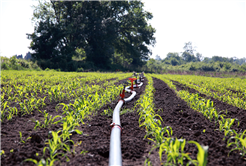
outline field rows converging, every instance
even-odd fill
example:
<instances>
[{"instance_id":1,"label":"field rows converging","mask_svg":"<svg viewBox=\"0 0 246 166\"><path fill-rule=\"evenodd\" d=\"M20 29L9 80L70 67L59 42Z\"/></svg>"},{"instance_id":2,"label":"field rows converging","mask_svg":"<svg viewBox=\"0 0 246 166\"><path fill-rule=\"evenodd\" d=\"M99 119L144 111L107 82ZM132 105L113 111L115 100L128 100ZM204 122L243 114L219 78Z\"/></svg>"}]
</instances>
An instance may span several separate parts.
<instances>
[{"instance_id":1,"label":"field rows converging","mask_svg":"<svg viewBox=\"0 0 246 166\"><path fill-rule=\"evenodd\" d=\"M66 74L54 73L49 73L44 76L43 74L29 75L26 79L25 75L21 78L17 75L21 73L17 71L17 72L9 74L6 72L3 76L1 87L1 103L2 101L1 110L1 120L6 119L11 119L15 115L22 114L29 114L32 110L37 109L47 104L73 98L80 96L82 93L86 93L90 92L92 87L95 91L99 89L101 84L105 83L107 85L110 80L116 79L116 76L112 74L106 74L98 76L94 74L87 75L86 77L80 78L81 76L74 74L69 75L69 78ZM43 78L35 77L42 75ZM22 84L17 83L21 80ZM8 79L12 75L12 79ZM46 78L49 80L46 83ZM25 86L23 84L24 82Z\"/></svg>"},{"instance_id":2,"label":"field rows converging","mask_svg":"<svg viewBox=\"0 0 246 166\"><path fill-rule=\"evenodd\" d=\"M228 155L232 148L227 148L227 142L228 138L224 141L224 133L216 129L220 128L213 122L212 122L201 113L197 111L190 108L188 103L178 97L174 90L170 89L167 84L158 79L154 79L154 85L156 86L155 101L156 109L163 109L160 114L165 124L172 127L174 135L178 138L184 138L188 140L194 140L202 145L206 145L209 147L208 152L208 165L245 165L245 159L237 152L231 152L229 156ZM196 152L191 145L188 145L186 152L191 153L191 156L195 156L194 152ZM159 96L157 92L160 92Z\"/></svg>"},{"instance_id":3,"label":"field rows converging","mask_svg":"<svg viewBox=\"0 0 246 166\"><path fill-rule=\"evenodd\" d=\"M165 78L170 79L173 81L177 81L182 84L186 85L206 95L217 99L223 102L225 102L236 107L243 108L241 109L246 109L246 82L239 78L209 78L204 77L200 76L186 76L186 77L178 75L165 75Z\"/></svg>"},{"instance_id":4,"label":"field rows converging","mask_svg":"<svg viewBox=\"0 0 246 166\"><path fill-rule=\"evenodd\" d=\"M135 87L136 96L130 102L125 102L120 111L120 120L122 129L121 144L122 165L198 165L246 165L246 136L245 83L236 78L227 79L192 76L146 74L142 81L139 76L131 73L85 73L46 71L3 71L1 86L1 165L13 165L109 165L110 155L110 135L113 112L117 104L121 100L124 87L130 84L129 78L139 77L138 81L144 83L139 87ZM124 97L128 99L131 93L126 93Z\"/></svg>"},{"instance_id":5,"label":"field rows converging","mask_svg":"<svg viewBox=\"0 0 246 166\"><path fill-rule=\"evenodd\" d=\"M51 132L59 130L66 131L63 129L67 128L68 136L73 132L77 132L77 134L82 134L79 130L74 128L80 123L83 123L84 118L92 114L93 109L97 109L106 102L109 102L118 95L119 91L122 86L120 80L127 78L131 74L110 74L117 78L118 76L117 80L103 82L98 87L88 84L90 86L84 86L80 87L82 92L80 96L74 98L69 98L69 100L55 101L45 103L45 106L40 109L35 109L29 114L14 116L10 119L6 119L2 120L1 147L4 154L0 157L2 157L2 163L12 165L14 165L14 163L19 164L28 158L36 159L38 161L42 157L45 146L46 147L45 143L49 140L49 135L54 134ZM90 110L83 108L79 108L84 111L77 110L77 119L69 115L71 115L68 110L67 115L62 106L69 105L73 111L75 107L79 109L77 106L84 106L90 108L88 103L92 104ZM104 78L110 78L107 73L103 75L107 76ZM97 74L91 74L87 74L88 76ZM98 78L103 78L99 75L98 73ZM62 125L61 127L62 122L67 122ZM12 160L14 156L15 160ZM19 140L23 140L23 142ZM64 146L68 148L68 146ZM29 151L25 150L29 149Z\"/></svg>"}]
</instances>

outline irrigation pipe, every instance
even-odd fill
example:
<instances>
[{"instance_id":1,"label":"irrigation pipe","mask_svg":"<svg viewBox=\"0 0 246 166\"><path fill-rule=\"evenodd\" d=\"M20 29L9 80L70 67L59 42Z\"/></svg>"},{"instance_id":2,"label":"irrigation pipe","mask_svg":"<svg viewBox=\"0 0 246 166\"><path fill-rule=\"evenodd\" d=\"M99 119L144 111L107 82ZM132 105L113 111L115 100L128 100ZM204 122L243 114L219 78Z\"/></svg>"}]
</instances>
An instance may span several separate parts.
<instances>
[{"instance_id":1,"label":"irrigation pipe","mask_svg":"<svg viewBox=\"0 0 246 166\"><path fill-rule=\"evenodd\" d=\"M129 86L125 88L125 91L132 93L131 96L125 99L120 99L115 108L113 112L113 121L111 125L109 126L113 127L111 129L110 143L109 162L109 166L122 166L122 162L121 143L121 138L122 128L120 124L120 110L124 103L124 102L128 102L132 100L136 95L136 92L128 88L132 87L130 86ZM140 87L144 84L138 80L136 81L141 83L138 85L133 85L133 87ZM141 81L144 80L141 78Z\"/></svg>"}]
</instances>

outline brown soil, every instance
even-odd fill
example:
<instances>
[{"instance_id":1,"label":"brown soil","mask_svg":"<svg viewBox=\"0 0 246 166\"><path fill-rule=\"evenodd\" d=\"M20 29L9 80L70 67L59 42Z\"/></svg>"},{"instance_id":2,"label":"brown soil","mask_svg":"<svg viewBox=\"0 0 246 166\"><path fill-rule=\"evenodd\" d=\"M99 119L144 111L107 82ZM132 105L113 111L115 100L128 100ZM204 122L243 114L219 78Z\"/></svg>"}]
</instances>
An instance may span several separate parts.
<instances>
[{"instance_id":1,"label":"brown soil","mask_svg":"<svg viewBox=\"0 0 246 166\"><path fill-rule=\"evenodd\" d=\"M4 121L1 125L1 149L5 151L5 155L0 156L2 165L35 165L31 162L22 162L26 159L31 158L39 161L42 157L43 153L42 151L45 146L45 140L49 138L48 133L50 131L56 131L62 126L53 125L48 128L45 128L34 130L35 123L33 121L43 118L43 114L37 111L33 111L33 114L15 117L10 121ZM67 162L65 157L60 157L61 165L104 165L108 165L110 134L110 128L109 126L112 121L112 116L103 115L104 110L109 108L113 110L117 103L119 98L99 109L96 116L91 117L91 120L86 119L85 124L80 126L79 129L83 131L82 136L74 133L71 137L75 144L81 142L81 144L75 147L76 155L69 154L68 156L71 162ZM146 134L144 128L139 128L139 124L138 121L139 117L136 111L133 112L135 103L144 91L147 82L146 79L144 85L140 88L136 90L137 94L133 100L125 104L122 109L123 110L129 109L130 111L121 115L121 124L123 128L122 139L122 151L123 165L142 165L147 157L151 146L148 141L143 139ZM60 106L57 113L55 108L58 103L50 103L44 109L51 115L61 115L63 111ZM25 142L27 143L21 143L19 135L19 131L22 132L23 141L30 136L33 137ZM150 157L153 163L158 162L158 155L151 155ZM88 151L84 154L80 154L82 151ZM45 153L45 158L48 157L48 152ZM64 103L68 103L72 101L64 101ZM124 80L117 83L118 85L124 81ZM60 165L57 161L55 165ZM35 155L39 152L39 156ZM73 150L73 145L70 146ZM128 97L129 93L125 96ZM9 152L12 150L13 148L13 152Z\"/></svg>"},{"instance_id":2,"label":"brown soil","mask_svg":"<svg viewBox=\"0 0 246 166\"><path fill-rule=\"evenodd\" d=\"M19 164L28 165L35 165L29 162L22 163L26 159L31 158L35 159L39 161L43 154L43 149L45 146L44 142L48 137L48 131L56 131L62 127L58 125L54 126L55 125L45 128L34 130L35 122L37 120L42 121L44 115L35 109L31 114L27 114L23 116L19 113L18 115L13 117L12 120L4 120L1 124L1 150L5 150L5 155L1 155L1 161L2 165L21 165ZM58 103L63 103L67 104L74 101L72 100L62 100L64 101L50 103L49 100L45 107L41 108L41 112L42 111L46 110L50 115L54 116L58 115L62 115L63 112L60 106L56 112L56 107ZM25 140L32 135L33 138L26 141L26 143L21 143L19 131L22 133L23 140ZM115 85L120 85L125 79L115 83ZM99 85L101 85L105 82L101 80ZM39 153L39 157L36 156L36 153ZM112 78L108 80L113 80ZM9 152L12 150L14 152Z\"/></svg>"},{"instance_id":3,"label":"brown soil","mask_svg":"<svg viewBox=\"0 0 246 166\"><path fill-rule=\"evenodd\" d=\"M202 94L196 90L178 82L174 81L172 81L176 87L178 91L181 90L187 90L191 93L199 93L199 97L200 96L204 98L209 99L212 101L213 101L214 106L218 112L223 111L222 113L225 114L225 118L236 118L239 120L240 124L238 127L236 122L233 127L237 132L239 132L246 129L246 110L242 109L239 108L228 104L212 97L207 96L206 94ZM226 114L226 110L227 110L227 114Z\"/></svg>"},{"instance_id":4,"label":"brown soil","mask_svg":"<svg viewBox=\"0 0 246 166\"><path fill-rule=\"evenodd\" d=\"M98 111L98 115L93 117L92 120L88 121L86 125L81 126L83 132L89 136L81 135L75 135L71 138L75 141L82 141L82 144L75 149L78 154L83 150L88 152L84 155L77 155L75 157L71 157L70 162L66 162L64 158L61 165L108 165L109 159L110 132L110 126L109 126L112 122L112 116L102 115L104 110L109 108L113 111L119 99L119 98L110 103L104 106ZM138 166L143 165L145 160L148 156L148 153L151 147L148 141L143 139L146 133L144 128L139 128L139 124L138 122L139 118L138 114L134 108L135 103L139 98L144 91L146 84L146 80L144 84L140 89L134 89L137 93L133 100L127 103L125 103L121 110L129 109L129 112L125 113L120 117L123 130L121 140L122 159L123 165L132 166ZM153 161L158 161L158 156L151 156ZM126 94L126 98L131 95L130 94Z\"/></svg>"},{"instance_id":5,"label":"brown soil","mask_svg":"<svg viewBox=\"0 0 246 166\"><path fill-rule=\"evenodd\" d=\"M154 98L154 102L156 110L163 109L157 113L162 117L165 126L171 126L173 130L173 136L179 138L183 138L188 141L193 140L197 142L202 145L209 145L208 158L208 165L214 166L217 165L246 165L246 161L235 151L231 153L229 157L228 156L230 149L226 147L227 138L224 142L223 139L223 133L216 130L215 124L206 119L202 114L188 107L187 103L183 100L176 96L174 90L170 89L167 84L157 78L153 78L155 91ZM185 151L192 154L190 155L194 160L197 154L197 150L196 146L192 144L189 144L185 146ZM202 132L205 128L205 133Z\"/></svg>"}]
</instances>

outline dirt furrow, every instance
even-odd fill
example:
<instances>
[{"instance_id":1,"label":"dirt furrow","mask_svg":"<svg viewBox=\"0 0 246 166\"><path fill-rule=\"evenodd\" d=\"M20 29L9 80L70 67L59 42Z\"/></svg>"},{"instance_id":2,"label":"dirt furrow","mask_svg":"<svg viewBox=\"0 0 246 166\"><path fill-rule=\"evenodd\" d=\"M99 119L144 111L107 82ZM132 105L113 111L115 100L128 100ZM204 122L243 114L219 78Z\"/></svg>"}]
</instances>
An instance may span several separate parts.
<instances>
[{"instance_id":1,"label":"dirt furrow","mask_svg":"<svg viewBox=\"0 0 246 166\"><path fill-rule=\"evenodd\" d=\"M75 135L71 138L76 142L82 141L81 145L76 147L77 156L71 157L71 162L66 162L64 158L62 161L62 165L108 165L109 157L110 133L110 128L109 126L112 121L112 116L105 115L103 114L104 110L109 109L113 111L119 99L119 98L110 103L104 106L98 111L98 115L93 117L86 125L81 125L81 130L88 136L82 135ZM135 102L139 99L140 95L145 92L144 91L147 82L145 79L144 85L138 89L134 89L137 93L133 100L127 103L122 107L121 111L127 112L120 116L121 122L123 129L121 140L122 156L123 165L142 166L146 158L151 147L148 143L148 141L143 139L146 133L144 128L139 128L138 118L139 119L138 113L134 109ZM84 155L78 154L83 150L88 152ZM126 97L130 95L128 94Z\"/></svg>"},{"instance_id":2,"label":"dirt furrow","mask_svg":"<svg viewBox=\"0 0 246 166\"><path fill-rule=\"evenodd\" d=\"M183 138L187 140L192 140L196 141L202 145L209 145L208 158L208 165L214 166L217 165L246 165L246 161L235 151L231 153L228 158L228 154L230 150L226 146L226 141L228 140L223 141L223 133L216 130L215 124L208 121L202 114L188 107L187 103L183 100L176 96L174 90L170 89L166 83L156 78L153 78L155 91L154 98L155 109L157 113L161 116L164 122L165 126L171 126L173 130L173 136L179 138ZM197 149L193 144L188 144L184 150L192 154L190 155L193 159L196 158L197 153ZM158 109L162 109L162 111L157 111Z\"/></svg>"},{"instance_id":3,"label":"dirt furrow","mask_svg":"<svg viewBox=\"0 0 246 166\"><path fill-rule=\"evenodd\" d=\"M37 110L35 110L30 114L22 116L14 116L10 121L4 120L1 124L1 150L5 150L5 155L1 155L1 165L20 165L25 159L30 158L35 159L39 161L43 154L43 148L48 145L45 145L45 141L48 137L48 131L56 131L60 128L61 130L61 125L53 125L48 128L37 129L37 131L34 130L35 120L41 120L45 116ZM46 110L50 115L54 116L58 115L62 115L63 112L62 107L59 107L56 112L56 108L57 104L62 102L66 104L70 103L72 101L66 100L59 102L53 102L48 104L40 110L42 111ZM23 143L21 141L19 132L23 133L22 134L23 140L27 139L27 138L31 136L33 138L28 140ZM114 84L119 85L124 81L128 79L124 79ZM26 162L22 165L35 165L30 162ZM39 153L39 156L36 156L36 153ZM101 82L102 85L105 82Z\"/></svg>"},{"instance_id":4,"label":"dirt furrow","mask_svg":"<svg viewBox=\"0 0 246 166\"><path fill-rule=\"evenodd\" d=\"M190 94L191 93L199 93L199 97L200 96L204 98L209 99L212 101L213 101L214 106L218 112L223 111L223 114L227 115L225 117L226 118L236 118L239 120L240 124L241 125L237 126L236 122L233 127L238 133L240 129L245 130L246 128L246 110L233 106L219 100L212 97L205 95L207 94L202 94L196 90L192 88L188 87L187 86L176 81L172 81L173 83L176 87L178 91L181 90L188 90ZM227 111L227 114L226 113Z\"/></svg>"}]
</instances>

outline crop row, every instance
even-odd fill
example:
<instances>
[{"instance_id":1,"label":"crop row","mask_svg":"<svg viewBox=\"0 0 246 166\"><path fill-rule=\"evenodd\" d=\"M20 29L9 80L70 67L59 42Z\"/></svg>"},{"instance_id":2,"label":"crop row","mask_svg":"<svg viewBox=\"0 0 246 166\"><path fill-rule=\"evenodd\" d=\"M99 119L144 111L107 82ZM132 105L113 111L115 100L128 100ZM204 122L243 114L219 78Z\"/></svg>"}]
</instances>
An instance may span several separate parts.
<instances>
[{"instance_id":1,"label":"crop row","mask_svg":"<svg viewBox=\"0 0 246 166\"><path fill-rule=\"evenodd\" d=\"M160 79L161 79L168 84L168 86L172 88L177 94L180 98L184 100L189 104L192 109L196 110L201 113L208 119L216 125L218 125L218 130L222 132L224 132L224 139L228 139L227 144L228 147L233 146L233 148L231 151L235 150L239 150L240 151L240 155L244 156L246 153L246 130L237 128L236 129L232 129L233 124L236 123L238 127L240 123L238 119L232 118L224 118L226 115L221 112L219 112L214 108L213 103L210 99L206 99L201 97L197 94L189 93L188 91L184 90L177 91L175 86L172 82L170 78L165 76L156 75L154 76Z\"/></svg>"},{"instance_id":2,"label":"crop row","mask_svg":"<svg viewBox=\"0 0 246 166\"><path fill-rule=\"evenodd\" d=\"M188 153L184 153L184 149L187 142L185 139L178 139L173 137L172 134L173 132L171 127L167 126L163 127L164 125L161 117L154 111L153 96L154 89L153 85L153 81L150 75L146 75L147 79L148 79L149 83L146 87L145 95L144 93L139 100L137 105L140 105L140 109L138 111L140 116L139 121L139 127L144 126L146 129L146 134L145 138L147 138L153 142L153 146L152 150L157 148L159 151L159 158L162 163L163 153L165 154L167 159L165 164L170 165L175 165L184 164L184 160L188 160L190 164L191 163L195 165L206 165L207 161L207 156L208 146L202 146L198 143L194 141L188 141L188 143L194 143L198 148L198 152L196 160L191 159ZM145 163L150 165L150 160L146 159Z\"/></svg>"},{"instance_id":3,"label":"crop row","mask_svg":"<svg viewBox=\"0 0 246 166\"><path fill-rule=\"evenodd\" d=\"M87 77L78 79L79 78L74 78L80 76L75 74L72 76L74 77L68 76L72 79L68 79L65 74L65 76L58 72L54 77L49 78L50 82L46 83L39 80L35 79L35 75L28 78L23 77L22 79L25 84L21 85L19 84L15 85L15 81L11 81L7 79L4 80L8 82L3 83L1 98L1 120L5 119L10 120L15 115L21 114L22 115L31 113L35 109L39 109L46 105L48 99L48 102L55 102L78 97L84 94L92 93L99 90L103 87L110 85L113 85L114 82L125 77L125 74L109 74L87 73ZM92 82L103 82L103 85L92 85L91 86ZM116 80L110 82L104 80L115 78ZM42 79L46 79L48 74L50 77L50 72L46 75L45 74ZM15 80L16 78L21 79L18 75L11 80ZM7 78L12 74L8 73L3 73L5 74L9 74ZM58 85L57 78L60 82Z\"/></svg>"},{"instance_id":4,"label":"crop row","mask_svg":"<svg viewBox=\"0 0 246 166\"><path fill-rule=\"evenodd\" d=\"M75 128L84 123L83 120L96 113L95 111L107 103L114 99L119 93L120 89L122 89L122 86L116 86L112 85L101 91L96 92L95 94L88 95L84 95L79 98L75 99L74 103L64 104L65 103L60 103L63 107L63 116L57 116L61 119L57 122L53 123L62 127L57 131L51 131L52 137L46 141L48 146L43 149L43 154L47 149L49 155L46 159L42 157L40 161L32 159L28 159L25 161L32 161L36 164L45 162L47 166L48 165L53 165L54 161L59 161L59 158L66 157L66 161L69 161L68 154L76 155L75 152L76 145L81 143L78 142L76 143L70 138L72 134L81 134L84 132ZM37 124L35 127L36 128Z\"/></svg>"},{"instance_id":5,"label":"crop row","mask_svg":"<svg viewBox=\"0 0 246 166\"><path fill-rule=\"evenodd\" d=\"M165 78L179 82L200 92L201 93L211 97L213 97L223 102L225 102L229 104L239 108L246 109L246 82L241 79L237 78L229 78L231 79L225 78L214 78L199 76L195 76L169 75L165 75Z\"/></svg>"},{"instance_id":6,"label":"crop row","mask_svg":"<svg viewBox=\"0 0 246 166\"><path fill-rule=\"evenodd\" d=\"M119 80L127 78L130 74L111 74L85 73L86 78L78 79L74 78L73 82L65 82L68 81L65 76L61 80L59 76L60 81L64 83L63 86L67 84L75 84L79 86L76 90L76 88L65 91L57 91L64 94L70 99L70 104L60 103L56 107L62 106L63 113L54 117L49 114L49 109L48 111L44 110L43 111L39 110L43 115L43 120L36 120L34 130L40 130L40 128L49 128L55 125L61 127L56 131L49 131L48 139L45 140L45 144L47 144L43 150L43 155L37 154L35 156L39 156L40 160L30 158L24 161L31 161L38 165L53 165L55 161L59 161L59 159L63 157L67 158L67 162L69 160L68 155L69 154L75 155L75 149L77 145L82 143L78 142L74 142L71 138L71 135L76 134L81 134L84 132L77 129L77 127L84 123L84 119L89 117L94 114L96 114L96 110L103 106L104 104L112 101L118 95L120 90L123 86L117 86L113 84L119 81ZM29 101L33 98L26 98L23 103L25 104L23 108L20 104L18 107L18 111L16 107L5 106L7 102L1 103L2 108L6 109L0 111L3 118L7 117L9 121L12 116L20 112L23 114L29 113L34 109L38 109L37 103ZM91 83L92 81L97 82L104 81L101 85L84 85L87 83ZM58 87L57 82L50 80L50 84L55 86L52 87ZM104 80L110 79L112 78L117 78L114 80L109 82ZM22 139L22 135L20 131L21 142L23 143L27 142ZM53 92L50 96L53 98L57 95ZM11 112L12 108L16 108L16 112ZM5 154L3 148L1 151L1 155ZM53 77L54 81L57 77ZM76 98L72 101L71 98ZM58 76L61 73L57 73ZM50 93L46 93L46 96ZM45 73L43 73L45 78ZM77 73L77 78L79 75ZM93 75L94 77L89 77ZM6 85L11 85L10 83ZM27 140L31 138L30 136Z\"/></svg>"}]
</instances>

